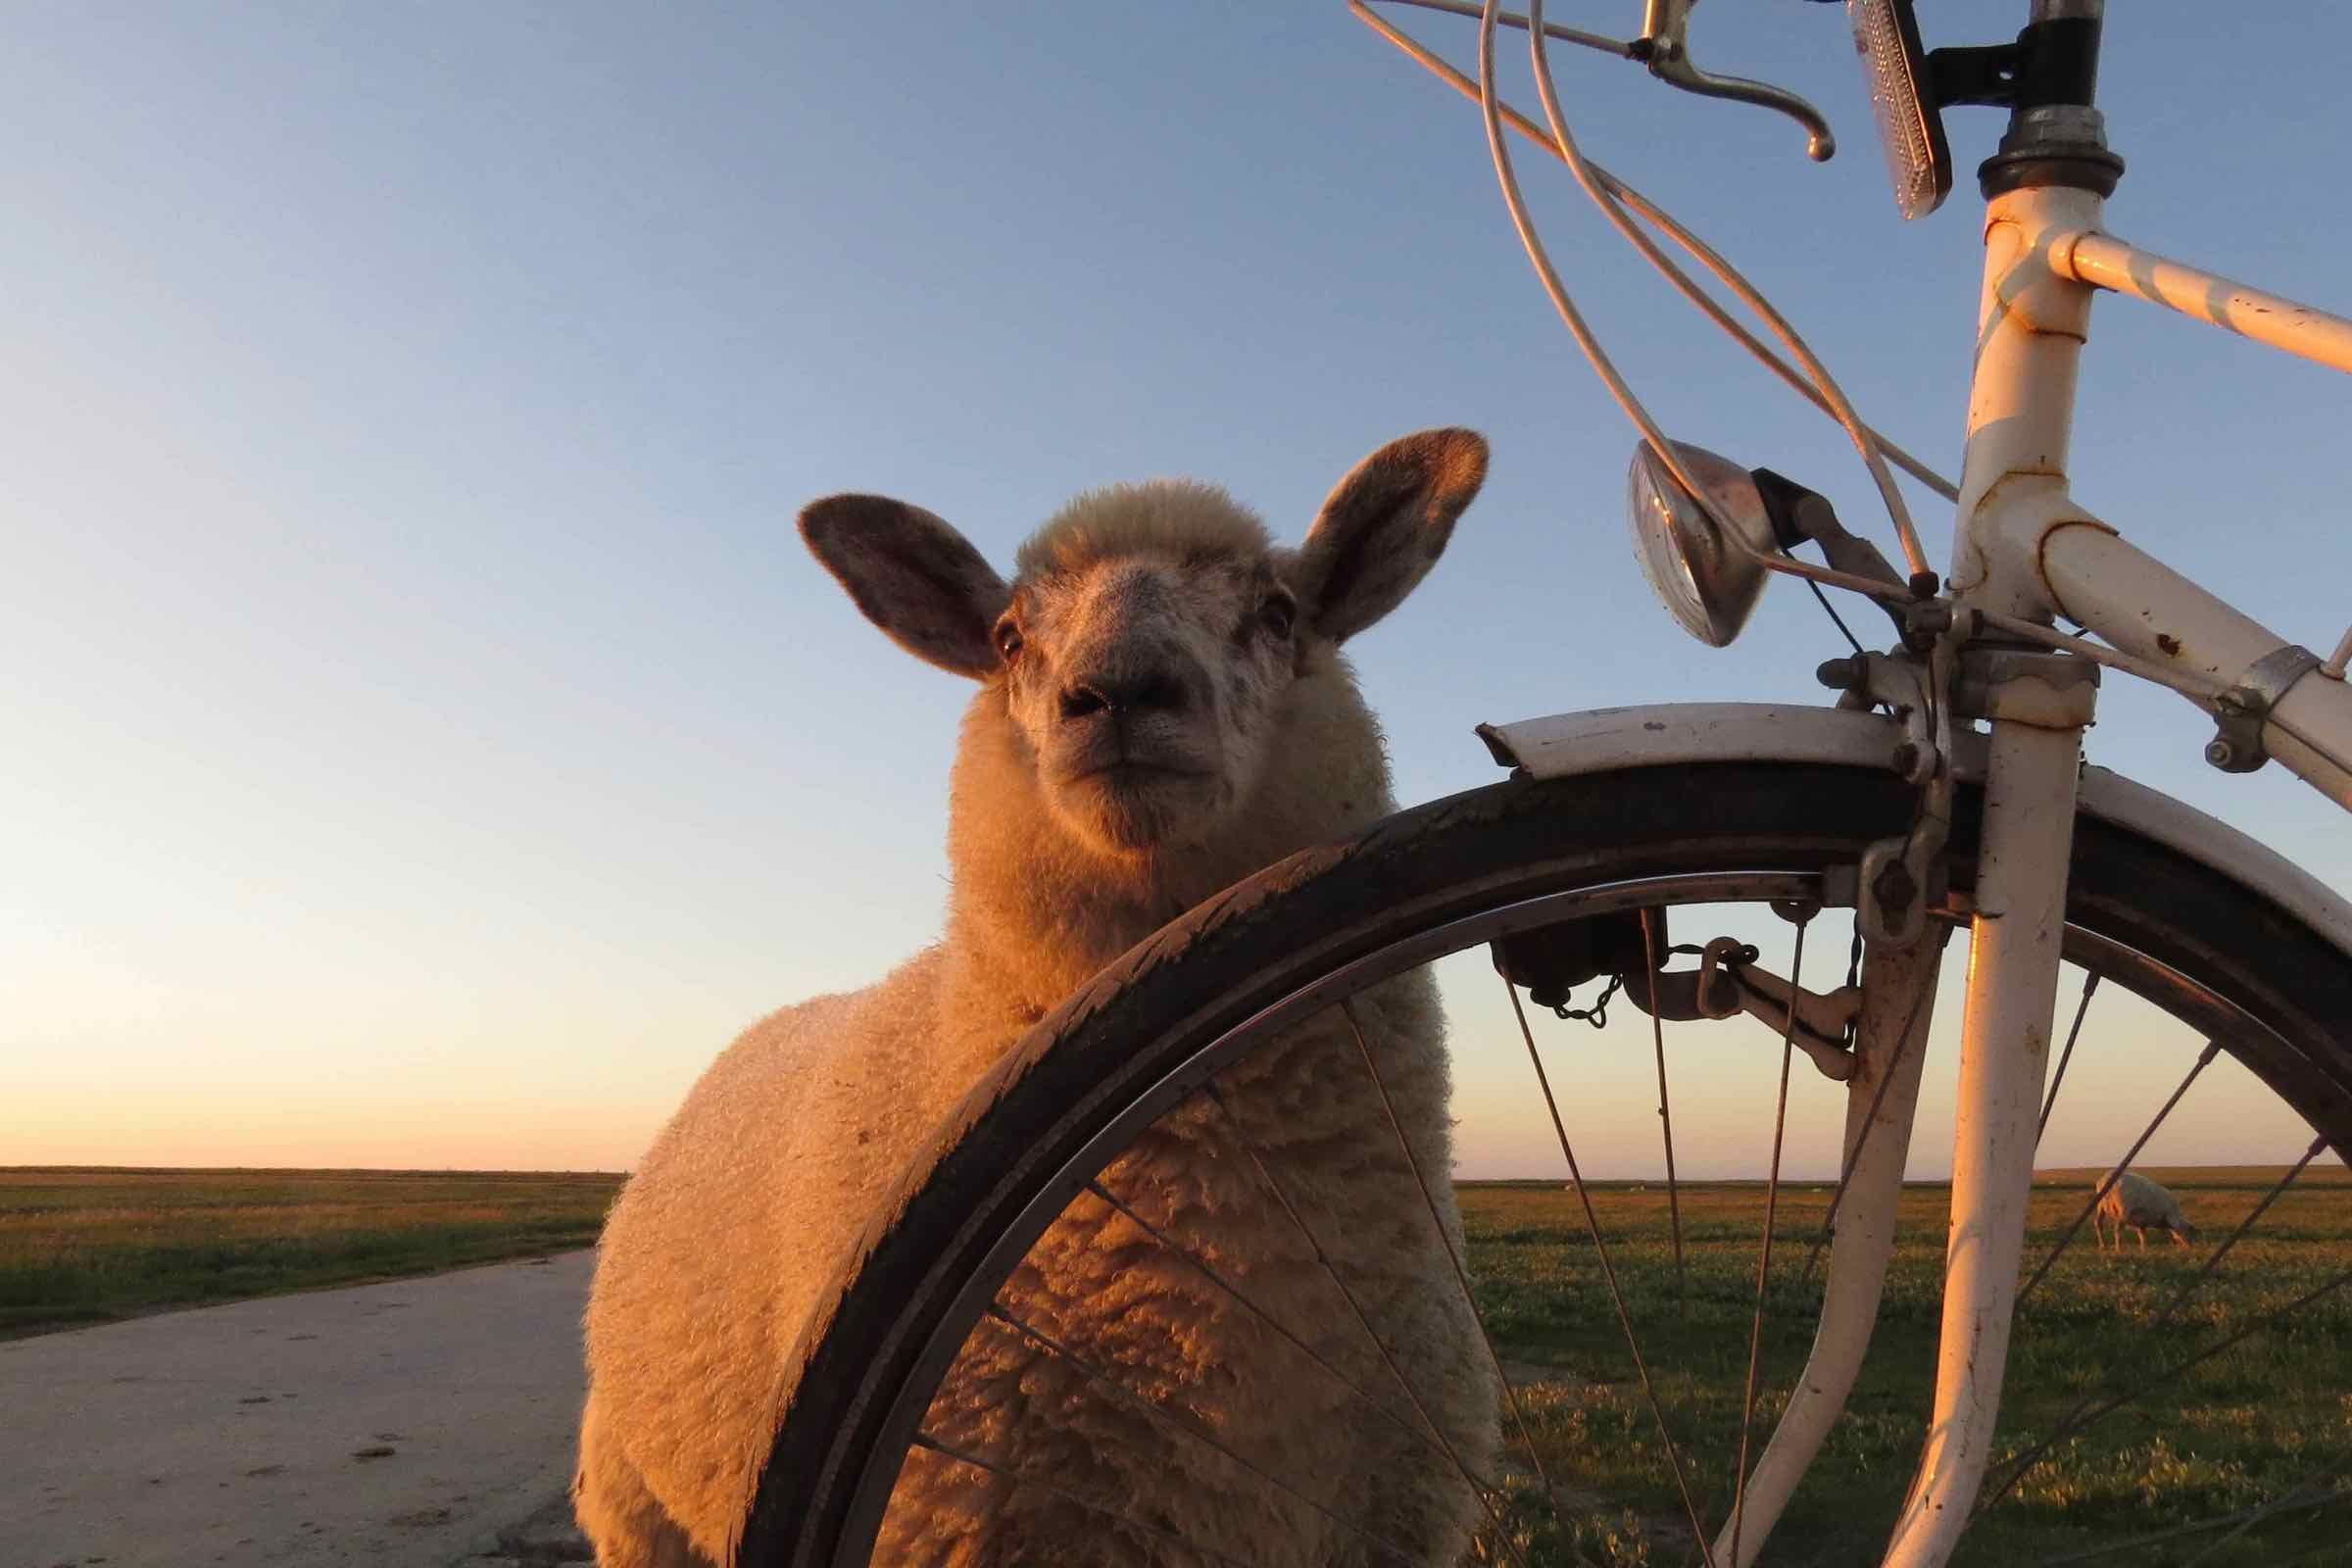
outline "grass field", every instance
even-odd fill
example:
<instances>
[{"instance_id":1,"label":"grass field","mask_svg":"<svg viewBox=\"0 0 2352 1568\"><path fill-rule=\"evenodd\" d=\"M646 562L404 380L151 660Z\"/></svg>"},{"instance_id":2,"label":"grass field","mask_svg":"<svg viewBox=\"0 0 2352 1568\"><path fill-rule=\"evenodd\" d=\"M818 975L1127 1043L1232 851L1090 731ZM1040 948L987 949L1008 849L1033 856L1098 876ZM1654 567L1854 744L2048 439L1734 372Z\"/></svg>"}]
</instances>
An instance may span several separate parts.
<instances>
[{"instance_id":1,"label":"grass field","mask_svg":"<svg viewBox=\"0 0 2352 1568\"><path fill-rule=\"evenodd\" d=\"M592 1244L621 1177L607 1174L51 1168L0 1167L0 1338L94 1324L148 1311L425 1272Z\"/></svg>"},{"instance_id":2,"label":"grass field","mask_svg":"<svg viewBox=\"0 0 2352 1568\"><path fill-rule=\"evenodd\" d=\"M2277 1500L2296 1490L2352 1486L2352 1287L2214 1356L2062 1442L1971 1534L1959 1563L2039 1563ZM1523 1456L1515 1462L1513 1523L1531 1568L1556 1563L1677 1564L1696 1560L1690 1534L1575 1194L1547 1185L1478 1184L1461 1191L1477 1291L1503 1356L1529 1385L1522 1401L1549 1475L1573 1502L1564 1524L1545 1511ZM2086 1401L2134 1389L2352 1267L2352 1179L2336 1166L2309 1169L2160 1333L2154 1322L2205 1255L2161 1242L2100 1256L2086 1225L2028 1304L2017 1325L2001 1420L2011 1455L2049 1434ZM1710 1527L1729 1514L1764 1199L1760 1184L1685 1186L1682 1199L1688 1282L1678 1300L1664 1189L1594 1183L1590 1192L1695 1496ZM1877 1560L1920 1447L1933 1375L1947 1190L1906 1189L1900 1240L1874 1347L1847 1411L1773 1539L1772 1564L1842 1565ZM1758 1449L1807 1354L1819 1287L1799 1280L1830 1196L1811 1184L1781 1193L1756 1417ZM2352 1563L2352 1506L2267 1517L2231 1541L2219 1529L2100 1553L2086 1562L2227 1565ZM2177 1192L2207 1248L2225 1238L2278 1177L2275 1168L2150 1171ZM2101 1173L2049 1173L2036 1185L2028 1266L2057 1242Z\"/></svg>"},{"instance_id":3,"label":"grass field","mask_svg":"<svg viewBox=\"0 0 2352 1568\"><path fill-rule=\"evenodd\" d=\"M610 1175L0 1168L0 1338L95 1323L142 1312L524 1256L591 1243L621 1178ZM2352 1564L2352 1506L2282 1512L2225 1542L2221 1530L2126 1546L2133 1539L2280 1499L2299 1488L2352 1487L2352 1287L2212 1357L2062 1442L1972 1534L1960 1563L2036 1563L2102 1546L2123 1548L2082 1561L2139 1564ZM1697 1555L1576 1196L1552 1183L1464 1185L1472 1275L1566 1516L1546 1510L1525 1458L1513 1458L1509 1521L1529 1568L1686 1564ZM2002 1418L2012 1454L2048 1434L2086 1401L2132 1389L2352 1268L2352 1173L2329 1165L2309 1170L2159 1334L2154 1322L2204 1256L2161 1243L2101 1256L2084 1229L2019 1318ZM1686 1184L1682 1194L1687 1281L1678 1294L1663 1187L1593 1183L1589 1190L1695 1497L1710 1524L1729 1511L1764 1197L1760 1184ZM1774 1538L1770 1563L1830 1567L1876 1559L1919 1447L1934 1365L1946 1191L1910 1187L1877 1340L1847 1412ZM1807 1183L1782 1191L1755 1423L1759 1447L1806 1355L1819 1287L1800 1278L1831 1195ZM2276 1169L2150 1171L2176 1191L2209 1246L2226 1236L2277 1179ZM2078 1213L2098 1172L2047 1172L2036 1186L2028 1257L2037 1260Z\"/></svg>"}]
</instances>

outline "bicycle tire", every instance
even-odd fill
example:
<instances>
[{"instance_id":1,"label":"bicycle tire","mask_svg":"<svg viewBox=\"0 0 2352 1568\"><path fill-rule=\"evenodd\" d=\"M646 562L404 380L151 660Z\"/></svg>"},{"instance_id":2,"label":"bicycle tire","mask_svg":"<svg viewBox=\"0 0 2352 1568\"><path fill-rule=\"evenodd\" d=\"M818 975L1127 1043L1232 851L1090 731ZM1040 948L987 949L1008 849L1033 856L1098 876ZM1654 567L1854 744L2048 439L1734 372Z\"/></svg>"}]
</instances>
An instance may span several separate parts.
<instances>
[{"instance_id":1,"label":"bicycle tire","mask_svg":"<svg viewBox=\"0 0 2352 1568\"><path fill-rule=\"evenodd\" d=\"M740 1542L739 1563L802 1567L863 1560L898 1462L926 1397L960 1340L953 1312L1025 1243L1114 1151L1102 1148L1106 1130L1146 1122L1222 1063L1210 1053L1234 1027L1348 964L1478 910L1629 879L1745 870L1817 878L1910 823L1913 794L1887 773L1816 762L1720 762L1499 783L1399 812L1351 840L1297 854L1191 910L1109 965L1027 1036L977 1087L934 1144L942 1152L882 1205L834 1299L804 1339L792 1366L796 1396L778 1430ZM2337 1149L2352 1148L2352 957L2254 889L2117 825L2084 815L2074 836L2069 928L2153 958L2264 1027L2225 1046ZM1972 889L1982 803L1977 787L1962 786L1947 849L1954 892Z\"/></svg>"}]
</instances>

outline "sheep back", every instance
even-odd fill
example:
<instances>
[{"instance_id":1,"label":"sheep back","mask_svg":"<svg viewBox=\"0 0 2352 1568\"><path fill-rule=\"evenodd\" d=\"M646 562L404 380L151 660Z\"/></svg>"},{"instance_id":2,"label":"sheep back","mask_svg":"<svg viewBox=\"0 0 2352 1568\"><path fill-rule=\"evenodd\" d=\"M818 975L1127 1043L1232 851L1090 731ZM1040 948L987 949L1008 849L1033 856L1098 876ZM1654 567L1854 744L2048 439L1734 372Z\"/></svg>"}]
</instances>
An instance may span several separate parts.
<instances>
[{"instance_id":1,"label":"sheep back","mask_svg":"<svg viewBox=\"0 0 2352 1568\"><path fill-rule=\"evenodd\" d=\"M590 1389L578 1497L584 1521L647 1492L705 1557L722 1562L758 1476L784 1397L780 1371L864 1227L875 1192L886 1191L958 1088L924 1071L944 954L932 947L872 987L784 1007L746 1030L706 1071L627 1181L608 1220L585 1320Z\"/></svg>"},{"instance_id":2,"label":"sheep back","mask_svg":"<svg viewBox=\"0 0 2352 1568\"><path fill-rule=\"evenodd\" d=\"M2102 1198L2099 1206L2100 1217L2110 1222L2139 1228L2160 1228L2178 1232L2186 1229L2185 1217L2175 1195L2159 1184L2135 1172L2126 1171Z\"/></svg>"}]
</instances>

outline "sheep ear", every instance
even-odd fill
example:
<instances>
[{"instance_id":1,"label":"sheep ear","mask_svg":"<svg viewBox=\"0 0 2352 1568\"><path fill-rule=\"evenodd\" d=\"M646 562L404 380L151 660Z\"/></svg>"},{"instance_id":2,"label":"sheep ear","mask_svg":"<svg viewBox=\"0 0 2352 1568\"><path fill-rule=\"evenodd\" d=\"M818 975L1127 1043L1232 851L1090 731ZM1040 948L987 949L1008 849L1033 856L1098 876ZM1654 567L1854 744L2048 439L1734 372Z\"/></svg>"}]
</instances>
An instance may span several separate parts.
<instances>
[{"instance_id":1,"label":"sheep ear","mask_svg":"<svg viewBox=\"0 0 2352 1568\"><path fill-rule=\"evenodd\" d=\"M1010 598L1006 585L967 540L940 517L920 508L885 497L851 494L824 498L803 509L798 523L804 541L870 621L907 652L947 670L980 680L1001 667L991 634Z\"/></svg>"},{"instance_id":2,"label":"sheep ear","mask_svg":"<svg viewBox=\"0 0 2352 1568\"><path fill-rule=\"evenodd\" d=\"M1374 452L1344 478L1327 499L1295 563L1293 587L1299 595L1305 618L1322 635L1340 642L1371 625L1395 608L1430 570L1446 547L1456 519L1482 487L1489 449L1481 435L1463 428L1439 428L1405 436Z\"/></svg>"}]
</instances>

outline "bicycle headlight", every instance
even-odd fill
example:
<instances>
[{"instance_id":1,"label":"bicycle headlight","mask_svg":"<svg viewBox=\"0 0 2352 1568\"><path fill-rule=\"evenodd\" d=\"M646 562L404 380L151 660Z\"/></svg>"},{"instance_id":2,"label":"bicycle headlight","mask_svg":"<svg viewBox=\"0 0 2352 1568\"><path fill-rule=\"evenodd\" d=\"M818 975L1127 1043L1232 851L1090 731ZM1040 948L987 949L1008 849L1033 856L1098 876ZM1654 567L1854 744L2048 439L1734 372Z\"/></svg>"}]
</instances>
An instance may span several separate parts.
<instances>
[{"instance_id":1,"label":"bicycle headlight","mask_svg":"<svg viewBox=\"0 0 2352 1568\"><path fill-rule=\"evenodd\" d=\"M1763 589L1766 570L1760 556L1778 550L1775 530L1756 483L1748 469L1704 449L1675 442L1676 456L1739 538L1730 541L1644 443L1638 445L1628 477L1629 515L1642 567L1655 592L1688 632L1710 646L1728 646L1743 626Z\"/></svg>"}]
</instances>

